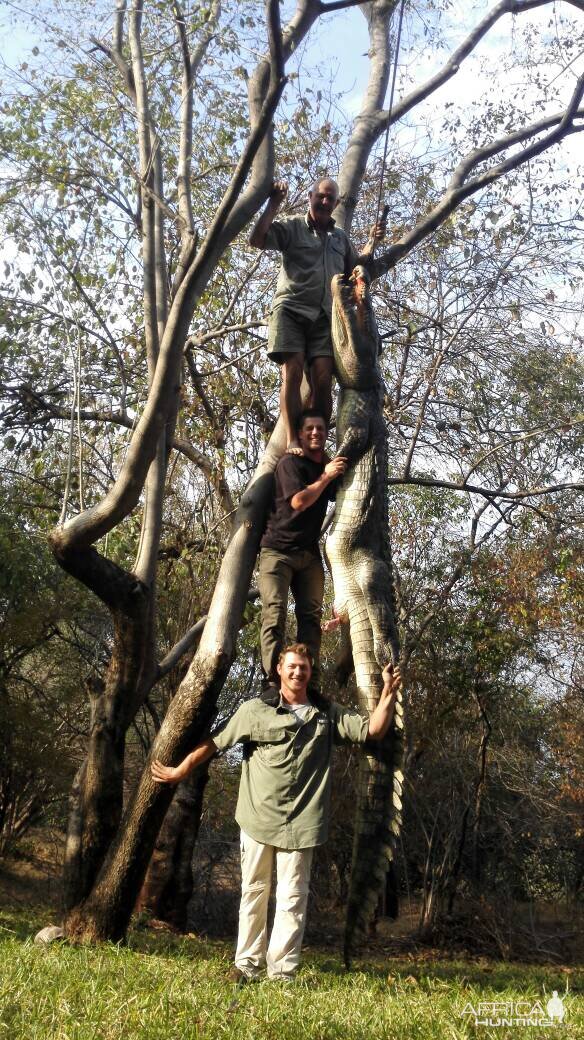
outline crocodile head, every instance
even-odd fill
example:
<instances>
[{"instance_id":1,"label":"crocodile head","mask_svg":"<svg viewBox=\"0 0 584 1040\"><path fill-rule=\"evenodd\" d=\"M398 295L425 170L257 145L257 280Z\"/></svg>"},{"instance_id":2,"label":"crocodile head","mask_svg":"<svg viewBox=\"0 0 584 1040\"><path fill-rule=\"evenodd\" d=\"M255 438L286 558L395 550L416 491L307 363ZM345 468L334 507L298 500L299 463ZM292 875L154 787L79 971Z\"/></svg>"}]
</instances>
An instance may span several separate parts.
<instances>
[{"instance_id":1,"label":"crocodile head","mask_svg":"<svg viewBox=\"0 0 584 1040\"><path fill-rule=\"evenodd\" d=\"M370 297L370 278L364 267L357 265L349 278L339 274L333 277L331 286L333 303L332 308L331 328L336 374L342 387L359 390L372 389L379 382L378 356L379 352L379 335Z\"/></svg>"}]
</instances>

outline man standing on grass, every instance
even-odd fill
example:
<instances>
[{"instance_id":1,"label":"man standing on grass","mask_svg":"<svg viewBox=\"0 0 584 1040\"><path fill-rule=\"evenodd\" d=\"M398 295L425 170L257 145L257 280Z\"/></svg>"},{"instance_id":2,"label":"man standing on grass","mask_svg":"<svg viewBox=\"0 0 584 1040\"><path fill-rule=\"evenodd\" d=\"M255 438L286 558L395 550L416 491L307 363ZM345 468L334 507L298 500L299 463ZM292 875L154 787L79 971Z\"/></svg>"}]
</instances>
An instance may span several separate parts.
<instances>
[{"instance_id":1,"label":"man standing on grass","mask_svg":"<svg viewBox=\"0 0 584 1040\"><path fill-rule=\"evenodd\" d=\"M315 409L306 409L300 414L297 435L302 455L286 454L279 461L275 471L274 496L265 532L261 540L258 582L262 608L260 642L262 666L265 684L280 687L277 667L285 636L288 596L290 589L294 598L297 627L296 641L308 645L313 664L312 685L318 688L320 677L321 620L324 589L324 571L319 545L320 532L329 501L334 499L337 479L346 471L347 460L338 456L327 462L324 451L327 434L327 425L324 415Z\"/></svg>"},{"instance_id":2,"label":"man standing on grass","mask_svg":"<svg viewBox=\"0 0 584 1040\"><path fill-rule=\"evenodd\" d=\"M335 274L349 274L357 264L370 264L374 247L386 235L383 221L373 227L363 252L359 256L344 231L336 226L332 215L339 201L339 187L334 180L326 177L315 183L309 192L309 206L307 215L275 219L288 191L286 182L274 181L267 204L250 235L250 245L263 250L279 250L283 257L269 323L268 357L281 366L280 410L286 427L288 453L303 454L295 432L301 407L300 390L305 363L307 367L311 391L310 405L323 413L328 424L331 418L333 359L331 336L331 280Z\"/></svg>"},{"instance_id":3,"label":"man standing on grass","mask_svg":"<svg viewBox=\"0 0 584 1040\"><path fill-rule=\"evenodd\" d=\"M305 922L313 848L325 842L328 835L332 747L340 743L364 744L366 740L382 740L392 723L397 692L401 682L399 670L390 664L382 671L383 685L378 705L368 719L351 709L308 695L308 685L311 675L311 660L307 647L297 643L282 651L278 668L282 688L245 702L225 725L199 745L175 768L153 761L151 769L156 782L177 784L216 752L243 743L243 759L236 818L241 830L242 890L237 947L231 980L240 984L257 979L265 967L269 979L292 981L298 969ZM267 915L274 860L277 872L275 917L269 944L267 940Z\"/></svg>"}]
</instances>

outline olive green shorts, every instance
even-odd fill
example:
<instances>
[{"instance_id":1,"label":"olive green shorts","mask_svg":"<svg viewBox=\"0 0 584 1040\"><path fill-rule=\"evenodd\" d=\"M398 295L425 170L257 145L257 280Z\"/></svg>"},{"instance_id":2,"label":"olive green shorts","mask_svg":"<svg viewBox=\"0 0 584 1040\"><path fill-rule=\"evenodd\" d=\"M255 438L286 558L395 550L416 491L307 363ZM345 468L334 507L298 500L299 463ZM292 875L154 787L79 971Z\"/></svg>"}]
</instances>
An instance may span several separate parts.
<instances>
[{"instance_id":1,"label":"olive green shorts","mask_svg":"<svg viewBox=\"0 0 584 1040\"><path fill-rule=\"evenodd\" d=\"M268 358L281 365L290 354L303 354L309 366L316 357L333 357L331 336L330 319L323 310L315 321L282 307L277 307L271 312L269 324L268 349Z\"/></svg>"}]
</instances>

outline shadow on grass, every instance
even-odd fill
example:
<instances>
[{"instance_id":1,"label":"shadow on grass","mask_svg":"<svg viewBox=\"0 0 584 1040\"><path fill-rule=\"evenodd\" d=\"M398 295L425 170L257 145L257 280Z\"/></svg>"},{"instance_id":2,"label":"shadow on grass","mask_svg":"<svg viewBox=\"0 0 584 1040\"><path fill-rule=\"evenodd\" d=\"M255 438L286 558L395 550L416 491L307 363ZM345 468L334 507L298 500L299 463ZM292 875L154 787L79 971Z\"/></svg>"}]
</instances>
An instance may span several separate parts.
<instances>
[{"instance_id":1,"label":"shadow on grass","mask_svg":"<svg viewBox=\"0 0 584 1040\"><path fill-rule=\"evenodd\" d=\"M319 950L315 943L305 948L299 982L306 976L317 974L326 985L326 980L349 980L360 974L385 986L391 981L400 984L404 983L427 991L434 990L436 983L501 992L512 990L523 992L530 985L540 992L544 985L549 989L558 987L560 980L569 979L569 989L574 994L584 993L584 975L573 969L552 964L541 965L491 960L483 957L475 959L459 957L451 960L431 959L425 950L422 962L416 962L415 955L383 958L377 955L370 958L357 958L350 970L346 970L340 954L336 955L329 949ZM158 936L135 930L130 934L129 947L140 952L213 961L220 957L230 963L233 954L234 942L200 937Z\"/></svg>"},{"instance_id":2,"label":"shadow on grass","mask_svg":"<svg viewBox=\"0 0 584 1040\"><path fill-rule=\"evenodd\" d=\"M350 970L346 969L341 960L320 956L314 950L310 956L321 975L350 978L351 974L363 974L369 979L376 979L384 985L393 981L397 984L405 983L424 990L434 989L436 983L500 991L525 989L531 985L540 990L543 985L550 987L550 979L569 980L568 987L573 994L584 993L584 972L552 964L543 965L512 962L465 959L461 957L451 961L424 959L424 963L416 963L415 959L390 957L380 963L377 957L373 961L356 959Z\"/></svg>"},{"instance_id":3,"label":"shadow on grass","mask_svg":"<svg viewBox=\"0 0 584 1040\"><path fill-rule=\"evenodd\" d=\"M29 906L24 909L19 908L15 909L0 908L0 939L9 936L20 941L33 940L38 931L48 925L59 923L59 915L52 909L46 906Z\"/></svg>"},{"instance_id":4,"label":"shadow on grass","mask_svg":"<svg viewBox=\"0 0 584 1040\"><path fill-rule=\"evenodd\" d=\"M464 988L502 992L513 990L523 992L530 986L541 992L544 987L559 989L560 980L568 980L569 991L575 995L584 993L584 974L571 968L554 964L547 965L458 956L449 960L438 955L434 958L428 949L406 953L402 956L385 955L379 950L372 951L371 955L356 958L351 970L347 972L339 951L332 951L330 947L320 948L317 943L311 943L305 950L299 983L317 974L324 985L350 979L360 975L385 987L393 982L400 986L404 984L429 992L440 983ZM197 962L223 962L226 968L232 962L235 935L230 940L188 935L184 936L157 930L141 923L129 931L126 948L133 953ZM39 929L58 920L55 912L45 906L0 910L0 940L8 938L30 943Z\"/></svg>"}]
</instances>

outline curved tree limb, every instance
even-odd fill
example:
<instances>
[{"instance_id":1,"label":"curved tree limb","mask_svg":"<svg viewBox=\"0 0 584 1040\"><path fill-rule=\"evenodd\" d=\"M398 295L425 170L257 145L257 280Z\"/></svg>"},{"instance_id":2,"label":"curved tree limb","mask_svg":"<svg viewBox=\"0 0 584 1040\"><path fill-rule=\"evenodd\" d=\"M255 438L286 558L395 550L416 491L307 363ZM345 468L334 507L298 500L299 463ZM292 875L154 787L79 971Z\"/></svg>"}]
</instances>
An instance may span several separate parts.
<instances>
[{"instance_id":1,"label":"curved tree limb","mask_svg":"<svg viewBox=\"0 0 584 1040\"><path fill-rule=\"evenodd\" d=\"M494 25L506 14L520 15L540 7L549 5L553 0L501 0L478 24L475 28L452 54L441 70L426 82L413 90L393 106L392 112L378 112L375 121L378 136L386 130L388 119L392 125L400 120L419 104L433 94L443 85L456 75L465 59L472 53ZM584 11L584 0L564 0L581 11Z\"/></svg>"},{"instance_id":2,"label":"curved tree limb","mask_svg":"<svg viewBox=\"0 0 584 1040\"><path fill-rule=\"evenodd\" d=\"M425 239L446 221L453 212L470 196L558 143L566 137L584 130L584 125L574 125L575 118L584 118L584 108L579 108L584 92L584 74L579 80L566 111L536 121L481 148L476 148L461 161L455 170L448 187L438 204L409 231L374 261L372 274L376 279L390 270L420 242ZM530 143L524 148L469 180L468 176L477 166L513 146L523 143L546 131L550 131L544 137Z\"/></svg>"},{"instance_id":3,"label":"curved tree limb","mask_svg":"<svg viewBox=\"0 0 584 1040\"><path fill-rule=\"evenodd\" d=\"M384 128L380 130L377 117L385 99L389 78L391 56L389 34L391 17L398 0L374 0L363 12L368 22L370 43L370 67L369 78L362 105L354 125L345 153L339 175L340 200L335 213L335 220L349 234L360 188L372 148Z\"/></svg>"},{"instance_id":4,"label":"curved tree limb","mask_svg":"<svg viewBox=\"0 0 584 1040\"><path fill-rule=\"evenodd\" d=\"M521 502L534 497L540 497L565 491L584 491L584 482L563 482L515 491L506 491L502 488L489 488L479 485L471 484L465 481L461 482L451 481L435 477L425 477L410 475L406 477L388 477L388 483L392 485L402 485L440 488L474 494L484 497L494 504L494 500L501 499L511 502Z\"/></svg>"}]
</instances>

